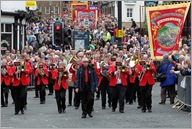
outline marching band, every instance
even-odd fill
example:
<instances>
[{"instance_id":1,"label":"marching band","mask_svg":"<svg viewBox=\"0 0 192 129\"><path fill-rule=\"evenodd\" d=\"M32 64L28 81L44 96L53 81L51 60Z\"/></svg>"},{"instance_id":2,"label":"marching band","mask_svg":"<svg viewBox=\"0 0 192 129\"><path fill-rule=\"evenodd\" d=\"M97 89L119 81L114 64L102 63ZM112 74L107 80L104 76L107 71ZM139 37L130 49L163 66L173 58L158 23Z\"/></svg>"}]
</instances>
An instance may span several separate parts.
<instances>
[{"instance_id":1,"label":"marching band","mask_svg":"<svg viewBox=\"0 0 192 129\"><path fill-rule=\"evenodd\" d=\"M72 106L74 103L75 109L79 109L80 103L86 103L82 99L81 92L77 90L79 88L80 82L79 83L81 73L76 74L80 68L84 65L83 63L84 58L88 59L88 68L93 69L96 76L95 87L97 90L101 92L101 105L102 109L106 109L106 100L108 104L108 107L112 108L112 112L116 111L118 101L119 103L119 112L124 114L124 102L131 104L137 99L138 103L138 107L136 108L141 108L142 112L146 112L147 109L149 113L152 112L152 105L151 107L152 99L152 94L151 96L152 87L155 83L154 79L153 74L156 70L154 63L150 60L147 54L141 54L138 50L133 54L129 53L123 53L124 55L120 53L112 53L114 54L103 53L103 51L94 51L88 50L86 51L79 51L76 53L70 54L66 56L62 52L58 51L46 53L47 54L41 53L30 54L24 53L17 55L11 54L11 56L2 55L1 76L1 103L2 107L6 107L8 103L8 94L10 89L12 96L13 102L15 105L15 116L21 111L23 115L27 104L27 86L29 86L31 81L35 81L35 97L38 98L40 94L40 104L45 104L46 100L46 88L50 89L49 90L49 95L51 95L55 92L56 103L59 113L65 112L66 106L66 91L70 92L69 93L69 105L67 106ZM69 86L68 88L69 80L73 83L73 87ZM74 90L74 101L72 104L72 100L73 88ZM106 98L106 94L108 97L108 101ZM93 107L88 107L92 109L93 112ZM90 117L93 115L89 113ZM94 102L93 101L92 106L93 106ZM90 85L90 84L84 83Z\"/></svg>"}]
</instances>

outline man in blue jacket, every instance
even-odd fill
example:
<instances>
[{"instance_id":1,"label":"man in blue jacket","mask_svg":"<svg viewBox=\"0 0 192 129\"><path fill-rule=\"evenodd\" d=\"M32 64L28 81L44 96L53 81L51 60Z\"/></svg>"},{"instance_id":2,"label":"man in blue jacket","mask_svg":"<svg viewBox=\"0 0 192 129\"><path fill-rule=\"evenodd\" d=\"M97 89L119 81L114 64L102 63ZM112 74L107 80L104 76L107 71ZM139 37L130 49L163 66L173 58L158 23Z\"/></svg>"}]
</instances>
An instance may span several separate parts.
<instances>
[{"instance_id":1,"label":"man in blue jacket","mask_svg":"<svg viewBox=\"0 0 192 129\"><path fill-rule=\"evenodd\" d=\"M98 87L98 83L96 74L94 68L88 65L89 63L89 59L87 58L83 58L82 60L82 64L77 71L76 76L76 81L75 86L77 94L79 91L82 105L82 109L83 113L82 114L82 118L86 118L87 113L90 117L93 117L92 112L94 100L94 94L95 90L98 90L97 85Z\"/></svg>"},{"instance_id":2,"label":"man in blue jacket","mask_svg":"<svg viewBox=\"0 0 192 129\"><path fill-rule=\"evenodd\" d=\"M157 73L165 73L166 75L166 79L164 81L160 82L161 90L161 102L158 104L165 104L166 100L166 92L167 90L170 96L170 104L174 104L175 94L175 84L177 83L176 79L176 75L171 73L170 74L171 68L172 70L175 66L172 61L169 60L169 57L166 53L163 57L163 60L160 65L157 71L159 72Z\"/></svg>"}]
</instances>

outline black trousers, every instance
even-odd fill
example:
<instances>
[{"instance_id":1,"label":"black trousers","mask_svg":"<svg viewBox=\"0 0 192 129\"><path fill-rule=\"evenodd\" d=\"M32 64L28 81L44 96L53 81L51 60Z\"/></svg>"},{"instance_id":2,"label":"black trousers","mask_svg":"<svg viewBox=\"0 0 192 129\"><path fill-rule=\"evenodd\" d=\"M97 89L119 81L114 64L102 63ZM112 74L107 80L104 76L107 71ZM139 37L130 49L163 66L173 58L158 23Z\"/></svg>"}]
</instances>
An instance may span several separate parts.
<instances>
[{"instance_id":1,"label":"black trousers","mask_svg":"<svg viewBox=\"0 0 192 129\"><path fill-rule=\"evenodd\" d=\"M108 104L111 105L111 95L110 91L109 82L107 78L103 77L103 79L102 79L100 84L99 89L101 92L101 99L102 107L106 107L106 94L108 94Z\"/></svg>"},{"instance_id":2,"label":"black trousers","mask_svg":"<svg viewBox=\"0 0 192 129\"><path fill-rule=\"evenodd\" d=\"M133 83L129 83L127 87L126 88L126 103L130 102L129 103L129 104L133 103L134 97L134 90L135 84Z\"/></svg>"},{"instance_id":3,"label":"black trousers","mask_svg":"<svg viewBox=\"0 0 192 129\"><path fill-rule=\"evenodd\" d=\"M15 112L18 113L18 112L23 110L24 109L25 101L26 90L26 86L23 86L20 82L20 85L18 86L13 86L14 97L15 101Z\"/></svg>"},{"instance_id":4,"label":"black trousers","mask_svg":"<svg viewBox=\"0 0 192 129\"><path fill-rule=\"evenodd\" d=\"M14 103L14 99L13 88L12 84L10 84L9 88L11 92L11 96Z\"/></svg>"},{"instance_id":5,"label":"black trousers","mask_svg":"<svg viewBox=\"0 0 192 129\"><path fill-rule=\"evenodd\" d=\"M40 86L39 84L40 92L40 102L44 102L45 101L46 91L45 92L46 85L45 85L41 82Z\"/></svg>"},{"instance_id":6,"label":"black trousers","mask_svg":"<svg viewBox=\"0 0 192 129\"><path fill-rule=\"evenodd\" d=\"M123 111L124 109L124 100L126 89L127 88L121 85L123 84L118 84L114 87L112 86L110 87L111 91L111 93L112 97L111 95L112 99L111 97L112 103L112 107L114 111L117 107L117 103L119 99L119 111Z\"/></svg>"},{"instance_id":7,"label":"black trousers","mask_svg":"<svg viewBox=\"0 0 192 129\"><path fill-rule=\"evenodd\" d=\"M152 92L151 94L152 90L152 85L149 85L147 82L146 86L140 86L141 96L141 98L142 110L146 110L146 108L149 109L153 108L152 107Z\"/></svg>"},{"instance_id":8,"label":"black trousers","mask_svg":"<svg viewBox=\"0 0 192 129\"><path fill-rule=\"evenodd\" d=\"M87 90L85 91L80 92L80 96L82 105L82 112L84 113L81 113L86 115L91 113L93 108L94 98L94 94L90 91Z\"/></svg>"},{"instance_id":9,"label":"black trousers","mask_svg":"<svg viewBox=\"0 0 192 129\"><path fill-rule=\"evenodd\" d=\"M8 104L8 96L9 90L9 86L6 86L3 80L3 83L1 85L1 105L4 106Z\"/></svg>"},{"instance_id":10,"label":"black trousers","mask_svg":"<svg viewBox=\"0 0 192 129\"><path fill-rule=\"evenodd\" d=\"M74 87L69 86L68 89L68 94L69 92L68 96L69 104L72 105L73 92L74 88Z\"/></svg>"},{"instance_id":11,"label":"black trousers","mask_svg":"<svg viewBox=\"0 0 192 129\"><path fill-rule=\"evenodd\" d=\"M49 93L53 94L53 90L54 80L53 81L50 77L49 80L49 84L48 85Z\"/></svg>"},{"instance_id":12,"label":"black trousers","mask_svg":"<svg viewBox=\"0 0 192 129\"><path fill-rule=\"evenodd\" d=\"M100 97L101 92L100 94L101 90L99 88L97 92L96 90L96 98L99 99Z\"/></svg>"},{"instance_id":13,"label":"black trousers","mask_svg":"<svg viewBox=\"0 0 192 129\"><path fill-rule=\"evenodd\" d=\"M39 86L37 84L37 77L35 80L35 97L39 97Z\"/></svg>"},{"instance_id":14,"label":"black trousers","mask_svg":"<svg viewBox=\"0 0 192 129\"><path fill-rule=\"evenodd\" d=\"M139 80L136 76L135 82L135 86L137 97L138 105L141 106L142 105L141 98L141 93L139 84Z\"/></svg>"},{"instance_id":15,"label":"black trousers","mask_svg":"<svg viewBox=\"0 0 192 129\"><path fill-rule=\"evenodd\" d=\"M80 99L81 101L80 97L80 93L78 92L79 93L75 92L74 101L74 105L75 107L79 107L80 105ZM75 83L74 84L75 86Z\"/></svg>"},{"instance_id":16,"label":"black trousers","mask_svg":"<svg viewBox=\"0 0 192 129\"><path fill-rule=\"evenodd\" d=\"M65 105L66 99L66 90L62 87L61 86L60 90L55 90L56 101L58 109L58 111L65 110L66 108L66 103Z\"/></svg>"}]
</instances>

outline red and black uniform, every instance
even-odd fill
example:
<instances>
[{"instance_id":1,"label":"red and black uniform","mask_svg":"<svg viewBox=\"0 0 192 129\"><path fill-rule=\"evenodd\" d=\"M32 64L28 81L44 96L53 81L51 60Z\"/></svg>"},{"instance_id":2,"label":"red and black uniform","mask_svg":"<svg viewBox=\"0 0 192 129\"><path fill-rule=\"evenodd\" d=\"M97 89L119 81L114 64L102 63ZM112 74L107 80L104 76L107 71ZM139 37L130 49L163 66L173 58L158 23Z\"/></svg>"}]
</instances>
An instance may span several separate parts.
<instances>
[{"instance_id":1,"label":"red and black uniform","mask_svg":"<svg viewBox=\"0 0 192 129\"><path fill-rule=\"evenodd\" d=\"M76 75L76 70L73 68L75 68L75 64L71 64L69 71L71 74L72 72L72 79L71 80L74 84L75 87ZM74 105L76 109L78 109L80 105L80 94L76 92L73 93L75 93L74 98ZM69 105L72 105L72 94L74 87L69 87Z\"/></svg>"},{"instance_id":2,"label":"red and black uniform","mask_svg":"<svg viewBox=\"0 0 192 129\"><path fill-rule=\"evenodd\" d=\"M55 80L54 87L56 99L58 110L59 113L65 112L66 106L65 101L66 103L66 90L68 89L67 80L69 77L67 72L68 71L65 71L67 74L64 74L66 75L65 77L63 72L62 71L62 75L60 84L60 86L58 81L59 79L59 74L58 69L54 69L56 70L53 70L52 78Z\"/></svg>"},{"instance_id":3,"label":"red and black uniform","mask_svg":"<svg viewBox=\"0 0 192 129\"><path fill-rule=\"evenodd\" d=\"M98 68L98 74L97 72L98 82L98 87L101 92L101 98L102 104L102 108L105 109L106 105L106 94L108 94L108 106L111 107L111 97L109 83L109 78L108 73L109 65L107 66L102 66L102 68ZM103 76L101 72L105 73L104 74Z\"/></svg>"},{"instance_id":4,"label":"red and black uniform","mask_svg":"<svg viewBox=\"0 0 192 129\"><path fill-rule=\"evenodd\" d=\"M15 73L17 70L17 69L14 65L14 70L13 68L14 74L13 89L14 94L15 106L15 115L17 115L20 110L22 114L24 114L24 110L22 109L24 109L25 101L25 97L27 89L27 87L30 83L30 77L29 75L31 72L30 64L26 62L24 62L25 67L25 71L21 72L20 74L20 78L17 78Z\"/></svg>"},{"instance_id":5,"label":"red and black uniform","mask_svg":"<svg viewBox=\"0 0 192 129\"><path fill-rule=\"evenodd\" d=\"M132 79L133 79L133 82L135 82L135 89L136 91L135 96L137 94L138 107L136 108L141 108L141 104L142 106L141 101L141 93L139 85L139 81L140 83L139 78L140 72L139 72L141 69L140 65L138 63L135 67L134 65L134 75Z\"/></svg>"},{"instance_id":6,"label":"red and black uniform","mask_svg":"<svg viewBox=\"0 0 192 129\"><path fill-rule=\"evenodd\" d=\"M8 103L8 98L9 88L11 81L11 72L9 66L5 66L7 65L3 66L2 65L1 69L5 69L7 72L4 76L1 72L1 106L3 107L7 107Z\"/></svg>"},{"instance_id":7,"label":"red and black uniform","mask_svg":"<svg viewBox=\"0 0 192 129\"><path fill-rule=\"evenodd\" d=\"M40 75L39 72L40 69L38 67L35 72L35 77L37 77L37 85L39 86L40 94L40 104L45 104L45 102L46 98L45 100L46 93L45 89L47 84L48 84L48 70L46 66L44 64L43 67L44 75Z\"/></svg>"},{"instance_id":8,"label":"red and black uniform","mask_svg":"<svg viewBox=\"0 0 192 129\"><path fill-rule=\"evenodd\" d=\"M48 83L49 81L48 85L49 93L48 95L52 95L53 94L53 90L54 80L52 79L53 71L56 69L56 65L55 61L52 61L50 65L51 66L47 66L49 67L49 72L48 70L49 74Z\"/></svg>"},{"instance_id":9,"label":"red and black uniform","mask_svg":"<svg viewBox=\"0 0 192 129\"><path fill-rule=\"evenodd\" d=\"M151 112L152 104L152 96L151 91L152 93L152 87L155 83L154 76L153 78L153 73L156 72L156 68L153 62L149 62L151 68L148 70L144 72L142 73L144 74L140 74L144 77L140 77L140 81L139 84L141 92L141 97L142 107L142 111L144 112L146 111L146 107L149 111L150 112ZM139 65L138 68L139 66L138 72L141 73L145 66L141 66L139 63Z\"/></svg>"},{"instance_id":10,"label":"red and black uniform","mask_svg":"<svg viewBox=\"0 0 192 129\"><path fill-rule=\"evenodd\" d=\"M122 114L124 111L124 98L126 90L127 85L128 87L127 81L128 71L124 72L122 72L120 73L120 77L118 78L116 74L117 69L115 65L113 64L111 64L109 68L109 74L110 78L109 80L109 84L111 91L112 99L111 97L112 103L112 111L114 112L117 107L117 102L119 99L119 110Z\"/></svg>"}]
</instances>

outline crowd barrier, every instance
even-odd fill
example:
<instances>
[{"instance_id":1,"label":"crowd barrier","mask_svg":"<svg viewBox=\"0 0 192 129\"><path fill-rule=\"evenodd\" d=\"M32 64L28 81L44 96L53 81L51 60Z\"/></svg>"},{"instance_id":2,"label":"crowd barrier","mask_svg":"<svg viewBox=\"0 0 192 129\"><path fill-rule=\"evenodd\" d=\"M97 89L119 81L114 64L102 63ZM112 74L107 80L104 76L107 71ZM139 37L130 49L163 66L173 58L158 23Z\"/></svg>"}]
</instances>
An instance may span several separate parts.
<instances>
[{"instance_id":1,"label":"crowd barrier","mask_svg":"<svg viewBox=\"0 0 192 129\"><path fill-rule=\"evenodd\" d=\"M177 96L178 100L177 101L174 105L173 108L176 108L176 106L179 112L184 106L188 106L191 107L191 76L186 76L178 75L177 91Z\"/></svg>"}]
</instances>

